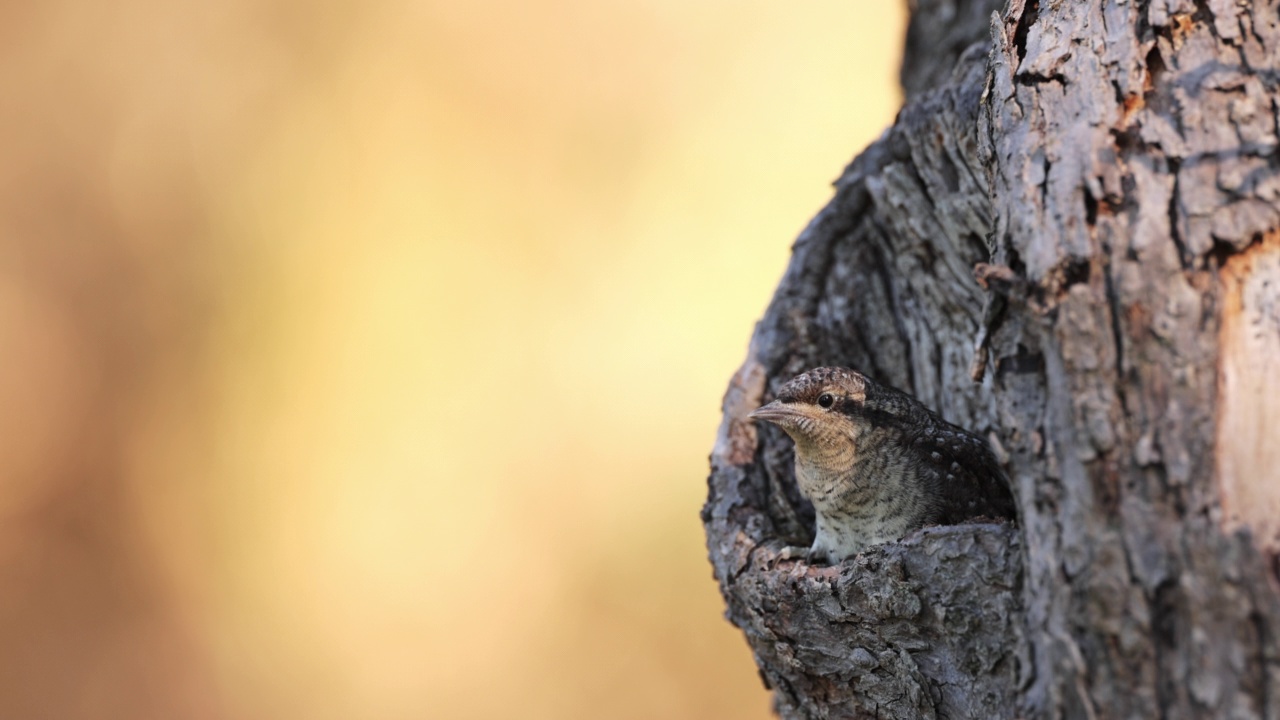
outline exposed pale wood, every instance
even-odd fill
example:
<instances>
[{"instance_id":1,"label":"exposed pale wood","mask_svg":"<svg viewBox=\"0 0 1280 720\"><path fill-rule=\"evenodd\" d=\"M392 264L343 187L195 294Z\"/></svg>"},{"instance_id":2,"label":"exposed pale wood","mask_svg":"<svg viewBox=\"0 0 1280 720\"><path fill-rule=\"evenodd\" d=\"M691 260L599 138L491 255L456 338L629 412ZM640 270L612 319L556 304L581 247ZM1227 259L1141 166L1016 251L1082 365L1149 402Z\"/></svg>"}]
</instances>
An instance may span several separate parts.
<instances>
[{"instance_id":1,"label":"exposed pale wood","mask_svg":"<svg viewBox=\"0 0 1280 720\"><path fill-rule=\"evenodd\" d=\"M1272 232L1262 242L1227 260L1221 272L1224 288L1220 358L1218 428L1216 442L1217 472L1220 483L1223 515L1227 529L1250 528L1256 540L1270 552L1280 551L1280 232Z\"/></svg>"}]
</instances>

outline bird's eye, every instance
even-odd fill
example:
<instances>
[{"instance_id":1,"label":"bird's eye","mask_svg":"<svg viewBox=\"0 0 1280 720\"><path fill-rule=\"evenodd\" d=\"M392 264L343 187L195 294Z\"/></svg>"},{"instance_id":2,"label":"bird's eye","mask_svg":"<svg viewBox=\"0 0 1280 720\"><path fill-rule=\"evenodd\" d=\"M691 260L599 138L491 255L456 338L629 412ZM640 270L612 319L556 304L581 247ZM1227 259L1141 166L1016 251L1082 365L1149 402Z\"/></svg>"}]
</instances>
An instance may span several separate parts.
<instances>
[{"instance_id":1,"label":"bird's eye","mask_svg":"<svg viewBox=\"0 0 1280 720\"><path fill-rule=\"evenodd\" d=\"M824 409L832 407L834 403L834 398L832 394L828 393L823 393L818 399L818 404Z\"/></svg>"}]
</instances>

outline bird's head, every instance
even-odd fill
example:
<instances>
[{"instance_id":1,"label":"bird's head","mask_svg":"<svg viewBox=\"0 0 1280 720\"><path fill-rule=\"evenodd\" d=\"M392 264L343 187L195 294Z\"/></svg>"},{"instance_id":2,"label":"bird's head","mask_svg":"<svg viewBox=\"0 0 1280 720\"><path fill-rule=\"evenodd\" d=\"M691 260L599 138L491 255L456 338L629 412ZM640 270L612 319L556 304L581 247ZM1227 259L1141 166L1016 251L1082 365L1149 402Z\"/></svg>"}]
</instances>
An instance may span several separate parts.
<instances>
[{"instance_id":1,"label":"bird's head","mask_svg":"<svg viewBox=\"0 0 1280 720\"><path fill-rule=\"evenodd\" d=\"M779 389L776 400L753 411L749 417L770 422L778 426L791 436L800 451L831 444L842 438L849 439L857 437L862 426L868 381L861 374L849 369L824 367L809 371L788 382Z\"/></svg>"}]
</instances>

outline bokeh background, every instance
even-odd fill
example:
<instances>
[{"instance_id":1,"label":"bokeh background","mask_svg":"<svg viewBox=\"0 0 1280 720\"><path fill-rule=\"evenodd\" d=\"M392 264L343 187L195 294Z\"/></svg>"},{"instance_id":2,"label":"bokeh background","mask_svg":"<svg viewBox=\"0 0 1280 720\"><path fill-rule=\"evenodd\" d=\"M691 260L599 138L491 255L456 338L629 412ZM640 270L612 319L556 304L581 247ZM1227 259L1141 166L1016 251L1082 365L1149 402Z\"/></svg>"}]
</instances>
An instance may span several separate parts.
<instances>
[{"instance_id":1,"label":"bokeh background","mask_svg":"<svg viewBox=\"0 0 1280 720\"><path fill-rule=\"evenodd\" d=\"M543 0L325 0L119 0L107 3L50 0L0 5L0 621L0 718L766 718L770 707L743 638L723 620L698 521L721 394L784 267L791 240L830 195L829 181L890 122L900 100L895 77L905 25L901 4L855 0Z\"/></svg>"}]
</instances>

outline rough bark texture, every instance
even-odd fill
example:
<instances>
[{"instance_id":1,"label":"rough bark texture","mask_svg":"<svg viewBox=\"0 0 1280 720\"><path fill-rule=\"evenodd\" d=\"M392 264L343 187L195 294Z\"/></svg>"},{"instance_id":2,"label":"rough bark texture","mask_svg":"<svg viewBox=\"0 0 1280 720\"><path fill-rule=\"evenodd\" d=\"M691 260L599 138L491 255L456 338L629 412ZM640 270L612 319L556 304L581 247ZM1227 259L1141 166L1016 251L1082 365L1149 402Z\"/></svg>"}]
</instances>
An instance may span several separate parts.
<instances>
[{"instance_id":1,"label":"rough bark texture","mask_svg":"<svg viewBox=\"0 0 1280 720\"><path fill-rule=\"evenodd\" d=\"M1280 544L1280 469L1275 462L1280 425L1280 0L1045 3L1018 0L992 17L990 4L921 0L915 6L902 80L909 97L893 128L851 163L836 183L836 196L796 240L792 261L728 391L703 514L710 556L733 622L744 631L783 717L978 718L1280 718L1280 587L1273 552ZM929 528L830 568L778 559L780 547L812 540L812 512L794 489L789 440L744 420L782 381L817 365L847 365L912 393L952 421L989 436L1007 466L1019 507L1020 523Z\"/></svg>"}]
</instances>

